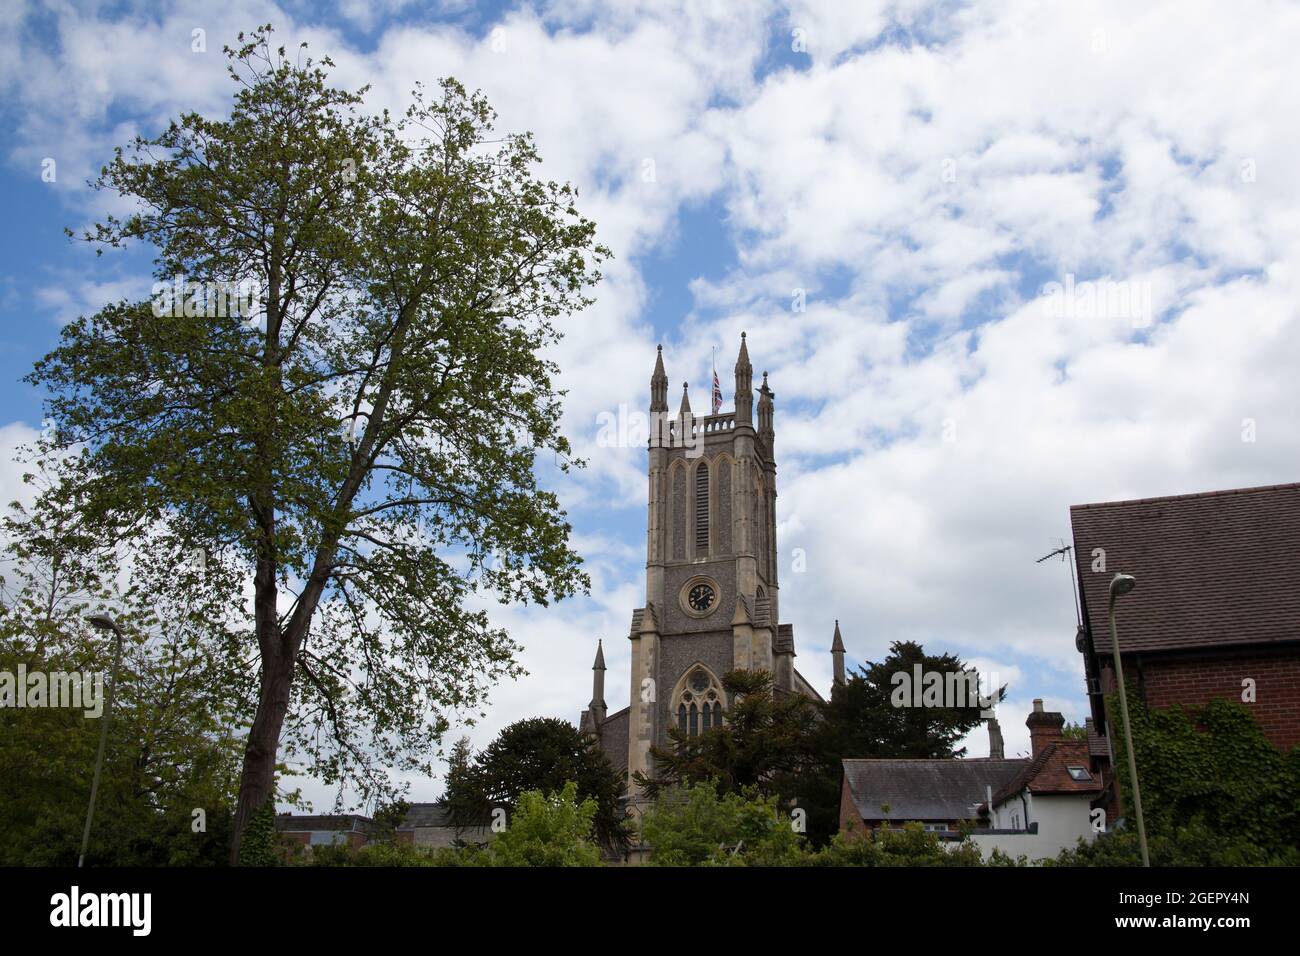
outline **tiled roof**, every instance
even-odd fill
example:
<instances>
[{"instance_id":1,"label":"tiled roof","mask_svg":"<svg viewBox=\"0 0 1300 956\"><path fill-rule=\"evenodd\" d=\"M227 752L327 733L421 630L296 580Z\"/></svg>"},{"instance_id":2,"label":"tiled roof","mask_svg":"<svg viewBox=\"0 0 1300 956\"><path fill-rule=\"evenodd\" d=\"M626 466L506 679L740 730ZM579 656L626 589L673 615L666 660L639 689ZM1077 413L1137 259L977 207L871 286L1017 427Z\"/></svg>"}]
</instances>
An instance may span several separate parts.
<instances>
[{"instance_id":1,"label":"tiled roof","mask_svg":"<svg viewBox=\"0 0 1300 956\"><path fill-rule=\"evenodd\" d=\"M1107 738L1098 734L1092 718L1086 718L1085 723L1089 753L1093 756L1109 758L1110 754Z\"/></svg>"},{"instance_id":2,"label":"tiled roof","mask_svg":"<svg viewBox=\"0 0 1300 956\"><path fill-rule=\"evenodd\" d=\"M402 822L396 829L404 831L409 830L435 828L473 831L475 827L457 827L450 817L450 813L445 803L436 802L434 803L417 803L411 804ZM489 821L485 820L481 826L486 826Z\"/></svg>"},{"instance_id":3,"label":"tiled roof","mask_svg":"<svg viewBox=\"0 0 1300 956\"><path fill-rule=\"evenodd\" d=\"M416 828L437 827L451 827L448 810L444 803L412 803L409 808L402 822L398 828L403 830Z\"/></svg>"},{"instance_id":4,"label":"tiled roof","mask_svg":"<svg viewBox=\"0 0 1300 956\"><path fill-rule=\"evenodd\" d=\"M352 831L369 832L373 826L373 822L370 818L353 814L331 815L297 815L289 813L284 813L276 815L275 822L277 831L285 832L332 831Z\"/></svg>"},{"instance_id":5,"label":"tiled roof","mask_svg":"<svg viewBox=\"0 0 1300 956\"><path fill-rule=\"evenodd\" d=\"M1136 576L1137 590L1120 599L1118 616L1121 652L1129 652L1300 641L1300 483L1177 496L1072 506L1071 513L1076 561L1096 654L1110 653L1110 636L1107 618L1109 581L1118 570ZM1096 548L1104 548L1106 572L1092 571Z\"/></svg>"},{"instance_id":6,"label":"tiled roof","mask_svg":"<svg viewBox=\"0 0 1300 956\"><path fill-rule=\"evenodd\" d=\"M943 821L975 818L990 789L996 792L1027 765L1026 759L845 759L842 766L856 808L863 820L918 821Z\"/></svg>"},{"instance_id":7,"label":"tiled roof","mask_svg":"<svg viewBox=\"0 0 1300 956\"><path fill-rule=\"evenodd\" d=\"M1027 788L1033 794L1100 793L1102 788L1098 775L1090 770L1089 742L1085 740L1061 740L1046 745L1026 766L1000 789L995 788L993 802L997 804ZM1090 780L1078 781L1070 776L1068 767L1081 767L1089 771Z\"/></svg>"}]
</instances>

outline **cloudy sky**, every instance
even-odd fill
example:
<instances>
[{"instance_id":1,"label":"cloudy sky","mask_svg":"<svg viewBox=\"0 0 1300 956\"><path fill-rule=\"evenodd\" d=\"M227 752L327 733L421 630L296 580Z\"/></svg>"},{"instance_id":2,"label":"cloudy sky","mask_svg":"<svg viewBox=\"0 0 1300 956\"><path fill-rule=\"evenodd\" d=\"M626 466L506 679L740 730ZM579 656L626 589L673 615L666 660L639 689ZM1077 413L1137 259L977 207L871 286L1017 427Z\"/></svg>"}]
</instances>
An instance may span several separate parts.
<instances>
[{"instance_id":1,"label":"cloudy sky","mask_svg":"<svg viewBox=\"0 0 1300 956\"><path fill-rule=\"evenodd\" d=\"M533 130L549 177L572 180L614 255L594 308L570 320L558 356L568 390L567 429L591 467L571 479L547 474L569 510L594 583L590 596L544 611L501 607L492 613L524 643L528 678L500 687L470 736L481 745L510 720L539 714L576 718L587 699L596 637L605 637L610 708L627 702L629 613L643 602L645 449L599 442L601 416L645 408L656 343L662 342L670 380L695 384L702 407L714 348L728 401L740 330L775 392L783 617L794 624L801 671L819 687L829 685L832 624L839 618L852 662L879 658L894 639L958 653L1011 685L1002 714L1009 752L1028 749L1023 717L1035 696L1080 721L1086 712L1068 569L1034 560L1069 539L1069 504L1293 481L1300 477L1300 274L1300 87L1294 68L1300 9L1289 3L792 2L446 3L346 0L327 12L310 3L8 3L0 13L0 184L6 212L0 238L0 492L18 494L10 449L41 426L40 395L18 382L68 319L149 288L149 261L135 255L96 257L62 237L105 211L84 182L132 134L152 135L181 110L223 113L231 91L220 49L240 31L270 21L282 42L333 56L340 85L371 85L370 104L402 109L412 84L450 74L488 94L504 130ZM418 780L411 796L431 800L441 782Z\"/></svg>"}]
</instances>

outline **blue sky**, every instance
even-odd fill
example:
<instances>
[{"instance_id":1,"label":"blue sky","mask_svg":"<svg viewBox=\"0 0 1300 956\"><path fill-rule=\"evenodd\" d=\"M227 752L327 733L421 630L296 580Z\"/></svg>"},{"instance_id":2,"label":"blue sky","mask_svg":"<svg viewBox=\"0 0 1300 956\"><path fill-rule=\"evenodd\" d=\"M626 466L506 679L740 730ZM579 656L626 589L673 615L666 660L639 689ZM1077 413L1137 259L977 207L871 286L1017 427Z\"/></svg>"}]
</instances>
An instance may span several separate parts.
<instances>
[{"instance_id":1,"label":"blue sky","mask_svg":"<svg viewBox=\"0 0 1300 956\"><path fill-rule=\"evenodd\" d=\"M1300 188L1294 175L1300 96L1291 65L1300 16L1289 4L1149 3L1137 17L1124 2L1035 9L1016 3L625 2L271 4L237 0L227 3L8 4L0 17L3 227L0 267L0 435L6 452L40 426L39 396L19 381L69 318L149 288L147 257L93 254L62 236L112 208L82 185L116 145L186 109L221 112L229 94L219 49L239 31L270 20L283 42L333 56L342 85L371 84L370 104L400 109L412 84L450 74L486 92L506 130L533 129L549 176L573 181L615 256L592 310L571 320L557 353L570 394L565 426L591 467L575 477L549 475L571 515L595 585L590 596L554 609L492 608L523 643L528 677L500 688L470 734L480 746L511 719L538 714L578 717L597 637L605 637L610 707L627 698L627 619L643 601L644 449L598 444L599 416L646 407L655 344L662 342L674 394L689 379L703 408L713 349L730 407L730 373L741 329L777 395L778 513L782 561L801 548L808 570L782 572L782 613L795 627L800 669L820 687L830 682L830 630L839 618L851 659L877 659L896 638L957 652L1011 684L1002 719L1010 751L1028 747L1022 718L1034 696L1080 720L1085 709L1066 569L1033 561L1069 536L1069 504L1296 480L1300 449L1293 370L1300 364ZM17 466L3 465L0 492L18 495ZM430 799L440 784L413 780L413 796ZM57 161L55 182L41 180L43 159ZM205 30L207 52L192 50L193 30Z\"/></svg>"}]
</instances>

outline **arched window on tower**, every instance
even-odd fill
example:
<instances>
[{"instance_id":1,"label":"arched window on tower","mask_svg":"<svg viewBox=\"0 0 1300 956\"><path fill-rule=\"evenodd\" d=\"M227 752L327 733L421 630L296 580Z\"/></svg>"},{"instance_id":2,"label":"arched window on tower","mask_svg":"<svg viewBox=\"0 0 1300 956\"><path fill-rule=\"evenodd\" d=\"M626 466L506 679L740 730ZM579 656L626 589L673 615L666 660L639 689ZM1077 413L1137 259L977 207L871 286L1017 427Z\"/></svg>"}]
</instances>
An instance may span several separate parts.
<instances>
[{"instance_id":1,"label":"arched window on tower","mask_svg":"<svg viewBox=\"0 0 1300 956\"><path fill-rule=\"evenodd\" d=\"M720 728L723 724L722 702L724 698L722 686L716 677L702 665L695 665L689 672L679 688L675 698L678 729L685 735L693 737L712 729Z\"/></svg>"},{"instance_id":2,"label":"arched window on tower","mask_svg":"<svg viewBox=\"0 0 1300 956\"><path fill-rule=\"evenodd\" d=\"M709 471L707 462L703 460L695 470L695 552L697 556L707 555L709 548Z\"/></svg>"}]
</instances>

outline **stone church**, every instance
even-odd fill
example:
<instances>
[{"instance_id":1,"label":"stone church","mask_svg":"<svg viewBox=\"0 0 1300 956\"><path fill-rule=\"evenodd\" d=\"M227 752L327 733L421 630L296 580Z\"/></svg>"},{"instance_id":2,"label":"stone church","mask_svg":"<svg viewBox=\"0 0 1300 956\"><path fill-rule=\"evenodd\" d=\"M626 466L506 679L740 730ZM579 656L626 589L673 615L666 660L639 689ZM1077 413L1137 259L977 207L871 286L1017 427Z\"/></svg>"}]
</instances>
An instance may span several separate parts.
<instances>
[{"instance_id":1,"label":"stone church","mask_svg":"<svg viewBox=\"0 0 1300 956\"><path fill-rule=\"evenodd\" d=\"M720 677L730 670L763 669L773 673L776 691L822 698L796 668L793 626L780 620L776 526L776 475L772 392L764 372L755 414L752 368L743 332L735 370L735 412L698 416L692 412L685 384L676 417L668 415L668 382L660 346L650 386L649 485L645 607L633 610L628 637L631 643L630 706L611 714L604 700L604 649L597 645L592 700L580 719L581 728L596 735L613 764L628 769L630 794L634 794L633 772L652 772L650 746L666 746L672 725L693 736L720 724L728 704ZM835 682L844 682L844 649L837 621L832 648Z\"/></svg>"}]
</instances>

